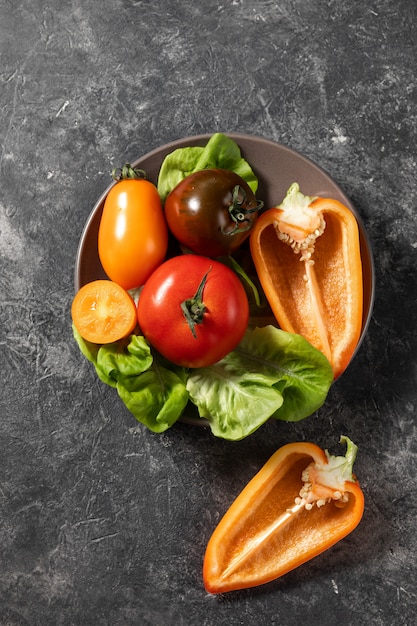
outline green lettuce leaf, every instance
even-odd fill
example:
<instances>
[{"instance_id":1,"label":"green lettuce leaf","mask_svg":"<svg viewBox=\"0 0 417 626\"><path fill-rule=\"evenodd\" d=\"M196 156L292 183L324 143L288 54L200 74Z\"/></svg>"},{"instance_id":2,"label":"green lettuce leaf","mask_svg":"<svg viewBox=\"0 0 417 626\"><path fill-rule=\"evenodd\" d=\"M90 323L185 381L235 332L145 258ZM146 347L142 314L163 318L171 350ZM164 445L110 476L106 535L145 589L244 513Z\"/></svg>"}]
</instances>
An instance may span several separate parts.
<instances>
[{"instance_id":1,"label":"green lettuce leaf","mask_svg":"<svg viewBox=\"0 0 417 626\"><path fill-rule=\"evenodd\" d=\"M258 376L244 372L240 366L235 367L228 365L228 356L217 364L208 368L197 369L191 372L187 382L187 386L192 402L198 407L199 415L208 420L213 435L230 440L240 440L251 434L263 424L282 404L283 400L282 395L273 388L263 376Z\"/></svg>"},{"instance_id":2,"label":"green lettuce leaf","mask_svg":"<svg viewBox=\"0 0 417 626\"><path fill-rule=\"evenodd\" d=\"M117 391L128 409L138 421L144 424L152 431L160 433L171 427L181 416L189 398L185 385L174 371L161 367L154 367L139 376L120 379L117 385Z\"/></svg>"},{"instance_id":3,"label":"green lettuce leaf","mask_svg":"<svg viewBox=\"0 0 417 626\"><path fill-rule=\"evenodd\" d=\"M104 379L110 379L116 382L121 379L137 376L148 370L152 366L153 360L150 347L143 336L132 335L127 339L101 346L97 354L96 367L103 376Z\"/></svg>"},{"instance_id":4,"label":"green lettuce leaf","mask_svg":"<svg viewBox=\"0 0 417 626\"><path fill-rule=\"evenodd\" d=\"M233 171L246 181L255 194L258 187L258 180L249 164L241 155L240 149L234 140L221 133L212 135L205 147L193 146L176 149L165 157L160 169L157 186L160 197L163 202L170 192L187 176L197 171L213 168L220 168Z\"/></svg>"},{"instance_id":5,"label":"green lettuce leaf","mask_svg":"<svg viewBox=\"0 0 417 626\"><path fill-rule=\"evenodd\" d=\"M297 421L310 415L323 404L333 379L333 372L327 359L316 349L300 336L285 332L272 326L268 326L248 331L238 347L221 361L213 366L190 372L187 383L187 388L191 399L197 406L201 417L206 417L215 436L233 440L239 440L251 434L271 417L287 421Z\"/></svg>"},{"instance_id":6,"label":"green lettuce leaf","mask_svg":"<svg viewBox=\"0 0 417 626\"><path fill-rule=\"evenodd\" d=\"M117 389L120 397L134 417L154 432L162 432L173 425L182 415L190 400L197 408L199 416L208 420L212 432L215 436L230 440L240 440L251 434L270 418L288 421L298 421L310 415L323 404L333 380L333 373L329 361L301 336L282 331L272 325L247 331L239 346L222 360L210 367L189 370L176 366L151 349L144 337L133 335L120 342L99 346L84 341L74 328L74 336L84 356L93 363L100 379L107 384Z\"/></svg>"},{"instance_id":7,"label":"green lettuce leaf","mask_svg":"<svg viewBox=\"0 0 417 626\"><path fill-rule=\"evenodd\" d=\"M97 358L97 354L100 347L100 345L86 341L81 336L74 325L72 323L72 330L74 338L82 354L86 357L89 362L95 363Z\"/></svg>"},{"instance_id":8,"label":"green lettuce leaf","mask_svg":"<svg viewBox=\"0 0 417 626\"><path fill-rule=\"evenodd\" d=\"M97 374L101 381L110 386L117 387L117 382L120 377L136 376L147 370L152 365L153 359L149 345L142 336L131 335L129 338L112 343L103 345L95 344L84 340L73 325L73 334L81 352L95 367Z\"/></svg>"},{"instance_id":9,"label":"green lettuce leaf","mask_svg":"<svg viewBox=\"0 0 417 626\"><path fill-rule=\"evenodd\" d=\"M284 403L270 416L284 421L298 421L307 417L321 407L325 400L333 380L333 371L328 360L319 350L315 348L302 336L283 331L270 325L262 328L257 328L247 333L237 350L238 354L247 363L247 367L263 370L269 374L274 387L283 397Z\"/></svg>"},{"instance_id":10,"label":"green lettuce leaf","mask_svg":"<svg viewBox=\"0 0 417 626\"><path fill-rule=\"evenodd\" d=\"M117 389L120 397L134 417L154 432L162 432L173 425L180 417L188 401L189 396L185 386L186 375L185 370L167 362L165 367L165 361L158 355L154 357L149 345L143 336L132 335L128 338L111 344L99 345L93 344L84 340L73 325L73 333L81 351L88 360L94 364L98 376L102 382Z\"/></svg>"}]
</instances>

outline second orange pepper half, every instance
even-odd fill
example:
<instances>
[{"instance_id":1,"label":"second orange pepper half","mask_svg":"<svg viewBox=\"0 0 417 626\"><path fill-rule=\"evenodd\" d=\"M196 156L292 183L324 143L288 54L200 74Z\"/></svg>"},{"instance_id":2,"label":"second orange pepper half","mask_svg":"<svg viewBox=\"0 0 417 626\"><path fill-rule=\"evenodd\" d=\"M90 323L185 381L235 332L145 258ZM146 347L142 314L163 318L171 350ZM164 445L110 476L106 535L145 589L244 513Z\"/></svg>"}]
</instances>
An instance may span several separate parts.
<instances>
[{"instance_id":1,"label":"second orange pepper half","mask_svg":"<svg viewBox=\"0 0 417 626\"><path fill-rule=\"evenodd\" d=\"M313 443L299 442L285 445L277 451L246 486L225 514L210 539L205 554L203 569L203 578L206 590L214 594L252 587L272 581L323 552L354 530L361 520L364 508L364 495L352 471L357 448L347 437L341 437L341 441L347 444L346 456L332 456Z\"/></svg>"},{"instance_id":2,"label":"second orange pepper half","mask_svg":"<svg viewBox=\"0 0 417 626\"><path fill-rule=\"evenodd\" d=\"M294 183L289 189L282 204L266 211L258 219L250 237L251 255L261 284L277 322L283 330L302 335L314 346L323 352L332 365L335 379L345 370L351 359L359 340L362 328L363 302L363 287L359 232L357 221L352 211L337 200L326 198L312 198L301 194L298 183Z\"/></svg>"}]
</instances>

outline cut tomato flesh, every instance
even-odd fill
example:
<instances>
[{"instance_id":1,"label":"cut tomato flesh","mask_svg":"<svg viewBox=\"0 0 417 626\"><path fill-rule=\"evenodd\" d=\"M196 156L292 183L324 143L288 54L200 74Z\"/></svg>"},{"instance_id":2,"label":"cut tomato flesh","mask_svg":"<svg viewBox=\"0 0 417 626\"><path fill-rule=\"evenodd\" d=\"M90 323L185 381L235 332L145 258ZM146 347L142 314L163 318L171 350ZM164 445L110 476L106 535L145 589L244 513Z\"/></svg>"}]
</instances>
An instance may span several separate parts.
<instances>
[{"instance_id":1,"label":"cut tomato flesh","mask_svg":"<svg viewBox=\"0 0 417 626\"><path fill-rule=\"evenodd\" d=\"M122 287L112 281L104 280L97 280L83 286L74 298L71 311L74 324L81 336L88 341L99 344L112 343L132 333L136 325L136 308L132 298Z\"/></svg>"}]
</instances>

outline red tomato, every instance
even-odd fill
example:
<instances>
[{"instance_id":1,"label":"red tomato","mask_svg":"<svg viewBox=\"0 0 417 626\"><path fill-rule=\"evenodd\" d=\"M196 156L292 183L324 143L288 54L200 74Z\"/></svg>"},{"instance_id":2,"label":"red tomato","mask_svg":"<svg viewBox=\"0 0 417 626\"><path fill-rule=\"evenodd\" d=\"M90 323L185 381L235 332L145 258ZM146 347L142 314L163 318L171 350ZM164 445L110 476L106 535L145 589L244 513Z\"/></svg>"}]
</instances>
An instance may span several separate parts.
<instances>
[{"instance_id":1,"label":"red tomato","mask_svg":"<svg viewBox=\"0 0 417 626\"><path fill-rule=\"evenodd\" d=\"M205 367L218 361L235 348L242 339L247 327L249 316L248 300L243 286L234 272L223 264L205 257L190 254L171 258L158 267L146 283L140 295L138 306L138 322L145 337L162 355L172 362L185 367Z\"/></svg>"},{"instance_id":2,"label":"red tomato","mask_svg":"<svg viewBox=\"0 0 417 626\"><path fill-rule=\"evenodd\" d=\"M141 286L156 268L165 259L168 243L168 231L159 195L155 186L150 182L144 179L127 179L118 181L110 190L105 201L98 234L98 249L100 261L107 276L127 290Z\"/></svg>"}]
</instances>

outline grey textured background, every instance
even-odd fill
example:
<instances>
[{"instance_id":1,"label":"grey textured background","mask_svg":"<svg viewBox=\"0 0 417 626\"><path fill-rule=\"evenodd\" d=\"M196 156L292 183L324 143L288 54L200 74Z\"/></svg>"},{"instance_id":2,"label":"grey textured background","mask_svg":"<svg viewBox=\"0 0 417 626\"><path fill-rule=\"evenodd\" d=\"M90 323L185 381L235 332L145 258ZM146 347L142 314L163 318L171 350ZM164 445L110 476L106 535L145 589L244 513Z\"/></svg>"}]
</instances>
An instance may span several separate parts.
<instances>
[{"instance_id":1,"label":"grey textured background","mask_svg":"<svg viewBox=\"0 0 417 626\"><path fill-rule=\"evenodd\" d=\"M1 0L0 9L0 314L1 318L0 477L0 622L2 626L248 625L252 624L407 625L415 624L417 532L416 353L417 176L416 2L385 0L363 3L352 0L170 1ZM206 430L179 424L163 435L154 435L136 422L120 403L114 391L101 384L72 341L69 310L73 294L74 261L81 230L95 201L108 185L112 168L182 136L216 131L249 133L278 141L305 154L327 170L353 200L365 224L374 249L377 283L374 315L360 353L317 414L298 424L268 423L249 439L233 444L214 439ZM341 432L351 436L360 448L355 468L366 496L365 516L355 532L328 552L271 585L218 597L208 595L202 586L201 567L206 544L217 521L243 486L280 445L303 438L333 450Z\"/></svg>"}]
</instances>

